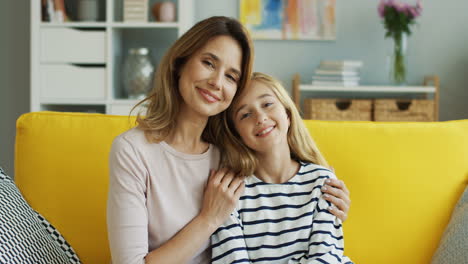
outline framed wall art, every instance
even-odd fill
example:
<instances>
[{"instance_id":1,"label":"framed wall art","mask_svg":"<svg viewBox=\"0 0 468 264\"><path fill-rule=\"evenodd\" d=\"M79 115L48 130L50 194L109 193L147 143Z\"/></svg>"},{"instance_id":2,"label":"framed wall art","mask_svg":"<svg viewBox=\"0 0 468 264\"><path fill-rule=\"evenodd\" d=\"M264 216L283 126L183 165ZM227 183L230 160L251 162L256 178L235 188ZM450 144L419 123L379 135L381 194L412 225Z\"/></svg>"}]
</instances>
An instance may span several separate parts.
<instances>
[{"instance_id":1,"label":"framed wall art","mask_svg":"<svg viewBox=\"0 0 468 264\"><path fill-rule=\"evenodd\" d=\"M336 0L240 0L240 20L250 32L254 39L302 40L336 40L336 21L335 16Z\"/></svg>"}]
</instances>

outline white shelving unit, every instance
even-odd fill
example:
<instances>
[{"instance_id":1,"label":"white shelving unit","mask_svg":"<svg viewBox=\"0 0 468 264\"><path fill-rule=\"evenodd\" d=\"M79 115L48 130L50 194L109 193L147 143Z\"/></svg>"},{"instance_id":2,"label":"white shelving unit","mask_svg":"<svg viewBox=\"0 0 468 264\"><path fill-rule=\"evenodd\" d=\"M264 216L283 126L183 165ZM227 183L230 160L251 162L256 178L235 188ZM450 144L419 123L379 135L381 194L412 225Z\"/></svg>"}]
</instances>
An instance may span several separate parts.
<instances>
[{"instance_id":1,"label":"white shelving unit","mask_svg":"<svg viewBox=\"0 0 468 264\"><path fill-rule=\"evenodd\" d=\"M300 110L301 100L301 92L328 93L339 94L351 98L357 94L365 94L367 98L372 98L375 96L385 95L386 97L393 98L397 96L401 98L402 94L403 97L418 94L422 94L425 99L432 95L434 102L435 112L434 120L438 120L439 102L439 80L438 76L426 76L423 82L423 86L354 86L350 87L338 86L317 86L302 84L301 83L299 74L295 74L293 78L292 97L295 104Z\"/></svg>"},{"instance_id":2,"label":"white shelving unit","mask_svg":"<svg viewBox=\"0 0 468 264\"><path fill-rule=\"evenodd\" d=\"M131 109L139 101L126 99L123 90L121 78L122 64L129 48L144 47L149 48L153 62L156 68L164 54L174 41L194 24L193 0L173 0L176 6L176 21L169 23L155 22L151 14L148 14L148 22L123 22L123 0L104 0L102 16L97 22L41 22L41 0L31 0L31 111L51 110L56 111L97 112L107 114L128 115ZM158 0L149 0L149 12L153 4Z\"/></svg>"}]
</instances>

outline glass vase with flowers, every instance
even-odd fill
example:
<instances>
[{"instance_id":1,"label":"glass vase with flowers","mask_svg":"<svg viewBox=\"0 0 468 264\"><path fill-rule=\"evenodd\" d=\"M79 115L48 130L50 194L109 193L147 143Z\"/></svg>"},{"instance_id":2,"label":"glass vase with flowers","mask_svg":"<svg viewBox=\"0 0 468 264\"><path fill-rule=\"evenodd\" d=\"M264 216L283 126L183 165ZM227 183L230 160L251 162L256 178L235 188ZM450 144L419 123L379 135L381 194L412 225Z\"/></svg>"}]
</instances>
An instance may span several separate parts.
<instances>
[{"instance_id":1,"label":"glass vase with flowers","mask_svg":"<svg viewBox=\"0 0 468 264\"><path fill-rule=\"evenodd\" d=\"M395 85L402 85L406 84L407 72L407 61L406 63L407 55L406 53L407 49L407 38L411 33L411 26L416 23L415 19L421 15L422 9L422 5L421 0L417 0L416 4L412 5L408 3L400 2L396 0L381 0L378 7L378 12L381 19L386 30L385 37L392 39L392 48L390 64L390 78Z\"/></svg>"}]
</instances>

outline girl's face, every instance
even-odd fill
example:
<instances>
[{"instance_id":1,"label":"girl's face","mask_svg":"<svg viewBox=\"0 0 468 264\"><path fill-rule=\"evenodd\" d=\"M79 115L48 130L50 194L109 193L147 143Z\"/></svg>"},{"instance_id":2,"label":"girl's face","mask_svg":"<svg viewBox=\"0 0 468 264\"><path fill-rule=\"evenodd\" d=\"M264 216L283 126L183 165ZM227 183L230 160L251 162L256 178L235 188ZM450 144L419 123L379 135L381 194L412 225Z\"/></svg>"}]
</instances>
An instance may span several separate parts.
<instances>
[{"instance_id":1,"label":"girl's face","mask_svg":"<svg viewBox=\"0 0 468 264\"><path fill-rule=\"evenodd\" d=\"M252 81L239 97L239 99L234 108L232 116L233 122L238 133L245 144L256 152L263 153L269 151L276 146L280 146L284 147L288 146L287 137L290 121L285 108L270 88L265 84L259 81Z\"/></svg>"},{"instance_id":2,"label":"girl's face","mask_svg":"<svg viewBox=\"0 0 468 264\"><path fill-rule=\"evenodd\" d=\"M183 99L182 108L186 108L199 114L207 117L215 115L225 110L230 104L237 89L241 74L241 69L242 51L240 45L231 36L217 36L208 41L202 48L192 55L182 67L178 83L180 93Z\"/></svg>"}]
</instances>

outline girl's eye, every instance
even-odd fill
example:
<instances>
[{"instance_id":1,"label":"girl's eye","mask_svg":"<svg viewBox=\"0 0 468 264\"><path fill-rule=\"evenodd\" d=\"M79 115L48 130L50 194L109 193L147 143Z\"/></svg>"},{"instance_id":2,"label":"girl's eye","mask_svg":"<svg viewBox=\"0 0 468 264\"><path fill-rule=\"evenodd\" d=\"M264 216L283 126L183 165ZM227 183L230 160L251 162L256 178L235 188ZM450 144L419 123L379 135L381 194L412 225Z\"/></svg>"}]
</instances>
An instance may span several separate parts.
<instances>
[{"instance_id":1,"label":"girl's eye","mask_svg":"<svg viewBox=\"0 0 468 264\"><path fill-rule=\"evenodd\" d=\"M265 102L264 107L268 107L274 104L272 103L266 103Z\"/></svg>"},{"instance_id":2,"label":"girl's eye","mask_svg":"<svg viewBox=\"0 0 468 264\"><path fill-rule=\"evenodd\" d=\"M245 113L240 116L240 120L242 120L250 116L250 113Z\"/></svg>"}]
</instances>

